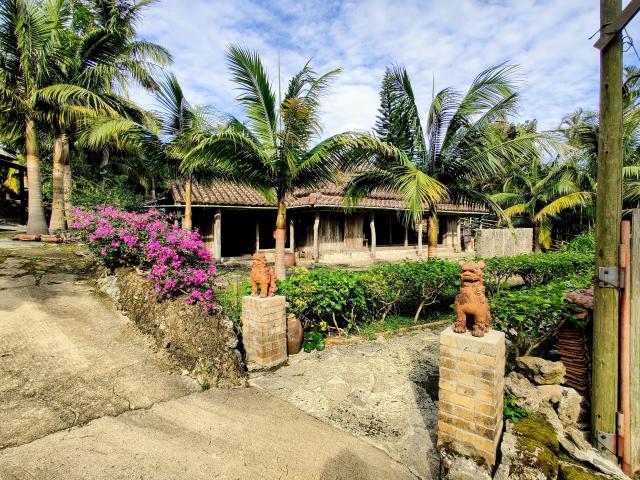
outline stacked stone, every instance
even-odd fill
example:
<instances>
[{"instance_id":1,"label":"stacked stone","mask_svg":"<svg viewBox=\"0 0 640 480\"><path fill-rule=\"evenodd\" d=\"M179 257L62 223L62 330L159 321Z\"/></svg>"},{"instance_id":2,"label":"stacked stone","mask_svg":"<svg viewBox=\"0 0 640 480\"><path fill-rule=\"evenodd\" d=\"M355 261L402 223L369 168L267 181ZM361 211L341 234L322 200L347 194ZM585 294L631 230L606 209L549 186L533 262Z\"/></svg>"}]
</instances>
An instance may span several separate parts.
<instances>
[{"instance_id":1,"label":"stacked stone","mask_svg":"<svg viewBox=\"0 0 640 480\"><path fill-rule=\"evenodd\" d=\"M449 328L440 335L439 421L438 426L438 447L461 455L483 459L490 467L495 465L497 448L503 427L503 401L505 358L505 334L491 329L484 337L474 337L468 332L460 335Z\"/></svg>"},{"instance_id":2,"label":"stacked stone","mask_svg":"<svg viewBox=\"0 0 640 480\"><path fill-rule=\"evenodd\" d=\"M248 370L253 370L270 368L283 364L287 359L285 296L260 297L256 296L244 296L242 307L242 323L243 343L245 350Z\"/></svg>"}]
</instances>

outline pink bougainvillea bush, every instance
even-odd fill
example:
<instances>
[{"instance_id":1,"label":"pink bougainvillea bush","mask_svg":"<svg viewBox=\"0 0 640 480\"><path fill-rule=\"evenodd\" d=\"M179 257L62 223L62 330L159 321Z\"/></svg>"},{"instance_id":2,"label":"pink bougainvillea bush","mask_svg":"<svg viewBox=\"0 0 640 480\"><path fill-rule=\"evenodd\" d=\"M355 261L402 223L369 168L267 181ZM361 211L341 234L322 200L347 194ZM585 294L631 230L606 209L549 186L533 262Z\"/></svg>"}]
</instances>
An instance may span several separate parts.
<instances>
[{"instance_id":1,"label":"pink bougainvillea bush","mask_svg":"<svg viewBox=\"0 0 640 480\"><path fill-rule=\"evenodd\" d=\"M146 279L150 281L152 286L151 292L161 299L186 295L186 303L193 304L198 303L207 311L218 308L213 296L217 288L225 288L216 278L217 269L199 234L173 226L166 215L156 209L143 213L126 212L106 205L94 211L75 209L72 227L77 230L97 257L109 268L121 266L133 266L145 271Z\"/></svg>"}]
</instances>

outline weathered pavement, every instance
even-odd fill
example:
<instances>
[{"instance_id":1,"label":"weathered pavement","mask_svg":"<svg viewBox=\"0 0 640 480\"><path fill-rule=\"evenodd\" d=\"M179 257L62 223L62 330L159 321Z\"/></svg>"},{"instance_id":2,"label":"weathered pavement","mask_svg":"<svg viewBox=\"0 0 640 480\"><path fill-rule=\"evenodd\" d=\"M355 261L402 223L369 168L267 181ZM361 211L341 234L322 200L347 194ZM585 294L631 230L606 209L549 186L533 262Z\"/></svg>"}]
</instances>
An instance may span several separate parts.
<instances>
[{"instance_id":1,"label":"weathered pavement","mask_svg":"<svg viewBox=\"0 0 640 480\"><path fill-rule=\"evenodd\" d=\"M301 478L322 479L415 479L409 470L382 451L345 432L317 420L289 404L261 390L251 388L200 392L194 380L180 374L170 360L107 301L93 292L91 285L78 274L78 258L71 253L42 247L9 252L11 256L0 264L0 476L1 480L32 479L244 479ZM0 249L0 257L8 253Z\"/></svg>"},{"instance_id":2,"label":"weathered pavement","mask_svg":"<svg viewBox=\"0 0 640 480\"><path fill-rule=\"evenodd\" d=\"M418 330L406 334L376 341L331 347L321 352L303 353L289 357L289 366L250 379L250 383L294 405L321 420L351 433L386 451L391 457L404 464L418 477L424 479L439 478L439 457L435 449L436 441L437 408L435 404L438 388L438 332L427 330Z\"/></svg>"}]
</instances>

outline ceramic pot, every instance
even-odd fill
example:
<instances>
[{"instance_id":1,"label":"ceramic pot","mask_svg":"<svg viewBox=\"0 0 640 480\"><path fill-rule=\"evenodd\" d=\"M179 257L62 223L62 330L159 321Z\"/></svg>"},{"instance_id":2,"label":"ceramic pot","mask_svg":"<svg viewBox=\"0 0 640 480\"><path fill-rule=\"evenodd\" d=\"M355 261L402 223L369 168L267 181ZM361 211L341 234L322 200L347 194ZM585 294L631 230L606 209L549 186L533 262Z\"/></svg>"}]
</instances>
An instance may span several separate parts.
<instances>
[{"instance_id":1,"label":"ceramic pot","mask_svg":"<svg viewBox=\"0 0 640 480\"><path fill-rule=\"evenodd\" d=\"M288 315L287 320L287 351L289 355L294 355L300 352L302 344L303 338L303 328L301 323L299 319L294 315Z\"/></svg>"},{"instance_id":2,"label":"ceramic pot","mask_svg":"<svg viewBox=\"0 0 640 480\"><path fill-rule=\"evenodd\" d=\"M295 254L290 252L286 252L285 255L285 266L287 267L291 267L296 266L296 261Z\"/></svg>"}]
</instances>

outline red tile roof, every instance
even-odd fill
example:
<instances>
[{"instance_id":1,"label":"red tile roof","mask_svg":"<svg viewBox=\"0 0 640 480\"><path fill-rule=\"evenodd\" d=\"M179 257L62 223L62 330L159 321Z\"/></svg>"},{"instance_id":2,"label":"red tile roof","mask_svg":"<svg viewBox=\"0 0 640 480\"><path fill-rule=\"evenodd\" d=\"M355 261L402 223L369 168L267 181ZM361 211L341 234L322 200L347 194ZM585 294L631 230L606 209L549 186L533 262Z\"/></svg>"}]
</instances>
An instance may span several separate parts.
<instances>
[{"instance_id":1,"label":"red tile roof","mask_svg":"<svg viewBox=\"0 0 640 480\"><path fill-rule=\"evenodd\" d=\"M247 186L219 181L207 186L201 186L194 182L192 189L192 205L202 205L248 207L275 207L274 203L268 202L261 193ZM296 191L287 201L288 208L318 207L343 208L343 198L341 194L341 186L334 183L329 183L313 191L305 190ZM392 192L375 192L367 197L360 200L355 208L368 208L394 210L401 210L405 209L405 202ZM487 209L480 206L443 202L438 204L438 211L467 213L486 213ZM174 182L171 191L174 203L183 205L185 196L183 183Z\"/></svg>"}]
</instances>

